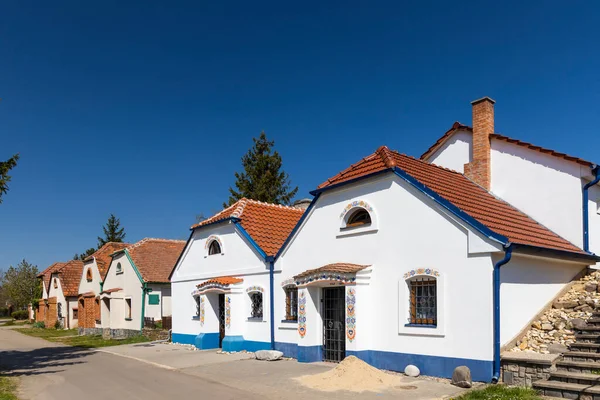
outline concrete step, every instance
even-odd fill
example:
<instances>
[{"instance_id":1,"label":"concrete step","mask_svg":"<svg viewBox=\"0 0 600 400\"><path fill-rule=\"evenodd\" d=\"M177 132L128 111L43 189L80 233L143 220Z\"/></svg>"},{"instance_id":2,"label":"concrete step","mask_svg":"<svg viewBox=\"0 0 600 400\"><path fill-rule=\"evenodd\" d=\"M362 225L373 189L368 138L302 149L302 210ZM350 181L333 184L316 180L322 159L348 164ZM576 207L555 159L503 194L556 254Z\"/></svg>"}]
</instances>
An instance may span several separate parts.
<instances>
[{"instance_id":1,"label":"concrete step","mask_svg":"<svg viewBox=\"0 0 600 400\"><path fill-rule=\"evenodd\" d=\"M596 362L590 362L568 361L558 361L556 364L557 370L562 371L574 372L581 373L592 373L592 371L596 372L596 371L600 372L600 364Z\"/></svg>"},{"instance_id":2,"label":"concrete step","mask_svg":"<svg viewBox=\"0 0 600 400\"><path fill-rule=\"evenodd\" d=\"M576 334L575 337L576 341L582 343L599 343L600 341L600 335L598 334L592 334L587 333L583 334Z\"/></svg>"},{"instance_id":3,"label":"concrete step","mask_svg":"<svg viewBox=\"0 0 600 400\"><path fill-rule=\"evenodd\" d=\"M556 371L550 373L549 381L558 381L568 383L581 384L585 385L592 386L600 384L600 375L594 374L582 373L563 371Z\"/></svg>"},{"instance_id":4,"label":"concrete step","mask_svg":"<svg viewBox=\"0 0 600 400\"><path fill-rule=\"evenodd\" d=\"M533 383L533 388L540 391L541 395L559 398L578 399L582 398L582 395L587 395L587 397L600 395L600 385L591 386L583 384L568 383L564 382L543 380L545 381L537 381Z\"/></svg>"},{"instance_id":5,"label":"concrete step","mask_svg":"<svg viewBox=\"0 0 600 400\"><path fill-rule=\"evenodd\" d=\"M576 342L569 345L569 349L572 351L585 352L590 352L594 353L596 352L600 352L600 343L580 343Z\"/></svg>"},{"instance_id":6,"label":"concrete step","mask_svg":"<svg viewBox=\"0 0 600 400\"><path fill-rule=\"evenodd\" d=\"M600 353L585 352L577 351L568 351L563 354L563 360L566 361L589 362L597 362L600 369Z\"/></svg>"}]
</instances>

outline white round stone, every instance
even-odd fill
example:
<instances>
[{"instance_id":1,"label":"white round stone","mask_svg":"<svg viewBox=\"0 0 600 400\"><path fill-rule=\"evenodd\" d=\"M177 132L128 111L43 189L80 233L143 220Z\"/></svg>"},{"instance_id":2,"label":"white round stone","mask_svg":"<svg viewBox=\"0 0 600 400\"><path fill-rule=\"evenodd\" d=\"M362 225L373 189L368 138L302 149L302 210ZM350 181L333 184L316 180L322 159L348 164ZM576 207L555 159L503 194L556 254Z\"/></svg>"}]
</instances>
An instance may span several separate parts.
<instances>
[{"instance_id":1,"label":"white round stone","mask_svg":"<svg viewBox=\"0 0 600 400\"><path fill-rule=\"evenodd\" d=\"M420 375L420 371L419 368L413 365L408 365L405 369L404 373L408 376L413 377L417 377Z\"/></svg>"}]
</instances>

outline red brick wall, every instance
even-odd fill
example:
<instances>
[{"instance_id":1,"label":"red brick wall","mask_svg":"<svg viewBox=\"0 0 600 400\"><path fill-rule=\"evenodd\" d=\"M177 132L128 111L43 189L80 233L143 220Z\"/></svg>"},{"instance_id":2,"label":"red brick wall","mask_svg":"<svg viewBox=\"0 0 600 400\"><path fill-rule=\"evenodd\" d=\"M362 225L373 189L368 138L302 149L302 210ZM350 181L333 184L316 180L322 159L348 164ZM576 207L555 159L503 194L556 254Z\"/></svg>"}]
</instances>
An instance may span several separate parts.
<instances>
[{"instance_id":1,"label":"red brick wall","mask_svg":"<svg viewBox=\"0 0 600 400\"><path fill-rule=\"evenodd\" d=\"M46 328L54 327L55 324L57 320L58 315L57 312L57 299L56 297L52 297L47 300L48 303L45 318L45 324Z\"/></svg>"},{"instance_id":2,"label":"red brick wall","mask_svg":"<svg viewBox=\"0 0 600 400\"><path fill-rule=\"evenodd\" d=\"M43 322L45 321L45 317L46 305L44 300L40 300L38 304L38 307L36 315L36 322Z\"/></svg>"},{"instance_id":3,"label":"red brick wall","mask_svg":"<svg viewBox=\"0 0 600 400\"><path fill-rule=\"evenodd\" d=\"M470 179L479 185L489 190L491 182L491 157L490 134L494 133L494 100L487 97L472 102L473 136L472 162L465 164L465 175Z\"/></svg>"},{"instance_id":4,"label":"red brick wall","mask_svg":"<svg viewBox=\"0 0 600 400\"><path fill-rule=\"evenodd\" d=\"M92 296L87 296L79 299L79 322L78 326L82 328L95 328L96 324L96 313L95 298Z\"/></svg>"}]
</instances>

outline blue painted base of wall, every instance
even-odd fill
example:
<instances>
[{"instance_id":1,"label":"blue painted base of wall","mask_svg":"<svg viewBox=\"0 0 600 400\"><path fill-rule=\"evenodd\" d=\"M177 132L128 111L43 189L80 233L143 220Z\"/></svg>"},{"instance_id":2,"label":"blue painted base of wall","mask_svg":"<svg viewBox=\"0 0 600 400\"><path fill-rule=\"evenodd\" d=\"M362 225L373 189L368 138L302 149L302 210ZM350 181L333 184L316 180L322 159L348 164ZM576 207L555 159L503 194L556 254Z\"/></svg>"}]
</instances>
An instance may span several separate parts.
<instances>
[{"instance_id":1,"label":"blue painted base of wall","mask_svg":"<svg viewBox=\"0 0 600 400\"><path fill-rule=\"evenodd\" d=\"M487 382L491 381L493 370L493 361L488 361L468 359L397 353L381 351L367 350L365 351L347 351L346 356L354 355L373 366L380 369L403 372L406 366L410 364L416 365L420 370L423 375L451 378L455 368L459 366L467 366L471 371L473 381Z\"/></svg>"},{"instance_id":2,"label":"blue painted base of wall","mask_svg":"<svg viewBox=\"0 0 600 400\"><path fill-rule=\"evenodd\" d=\"M236 352L244 350L249 352L253 352L261 350L270 350L270 343L266 342L251 341L245 340L243 336L239 335L240 336L227 336L223 339L222 346L223 351L232 352Z\"/></svg>"},{"instance_id":3,"label":"blue painted base of wall","mask_svg":"<svg viewBox=\"0 0 600 400\"><path fill-rule=\"evenodd\" d=\"M219 348L219 341L220 337L219 333L201 333L196 336L194 344L197 348L203 350Z\"/></svg>"},{"instance_id":4,"label":"blue painted base of wall","mask_svg":"<svg viewBox=\"0 0 600 400\"><path fill-rule=\"evenodd\" d=\"M281 351L283 353L284 357L293 358L297 358L298 356L298 345L295 343L293 343L275 342L275 350Z\"/></svg>"},{"instance_id":5,"label":"blue painted base of wall","mask_svg":"<svg viewBox=\"0 0 600 400\"><path fill-rule=\"evenodd\" d=\"M297 356L298 362L315 362L322 361L322 346L298 346Z\"/></svg>"},{"instance_id":6,"label":"blue painted base of wall","mask_svg":"<svg viewBox=\"0 0 600 400\"><path fill-rule=\"evenodd\" d=\"M172 342L175 343L193 345L195 344L195 340L197 335L192 334L188 334L172 333Z\"/></svg>"}]
</instances>

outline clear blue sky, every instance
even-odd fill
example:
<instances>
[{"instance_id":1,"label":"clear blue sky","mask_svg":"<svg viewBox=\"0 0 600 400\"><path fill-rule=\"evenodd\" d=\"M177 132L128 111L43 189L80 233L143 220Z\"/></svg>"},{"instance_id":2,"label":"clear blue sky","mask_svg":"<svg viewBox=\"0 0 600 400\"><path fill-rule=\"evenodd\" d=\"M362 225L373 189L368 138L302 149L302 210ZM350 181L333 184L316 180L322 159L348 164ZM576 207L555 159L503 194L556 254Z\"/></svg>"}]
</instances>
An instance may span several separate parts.
<instances>
[{"instance_id":1,"label":"clear blue sky","mask_svg":"<svg viewBox=\"0 0 600 400\"><path fill-rule=\"evenodd\" d=\"M274 140L293 183L300 188L298 197L304 197L322 181L384 144L410 155L418 156L457 120L470 124L470 101L486 95L496 99L496 132L600 162L600 77L600 8L596 2L413 2L288 2L156 2L152 1L48 2L12 1L0 5L0 160L18 152L22 155L9 192L0 206L0 269L25 258L43 268L94 245L110 212L117 214L126 230L128 242L147 237L187 238L196 214L218 211L240 166L240 159L262 129Z\"/></svg>"}]
</instances>

